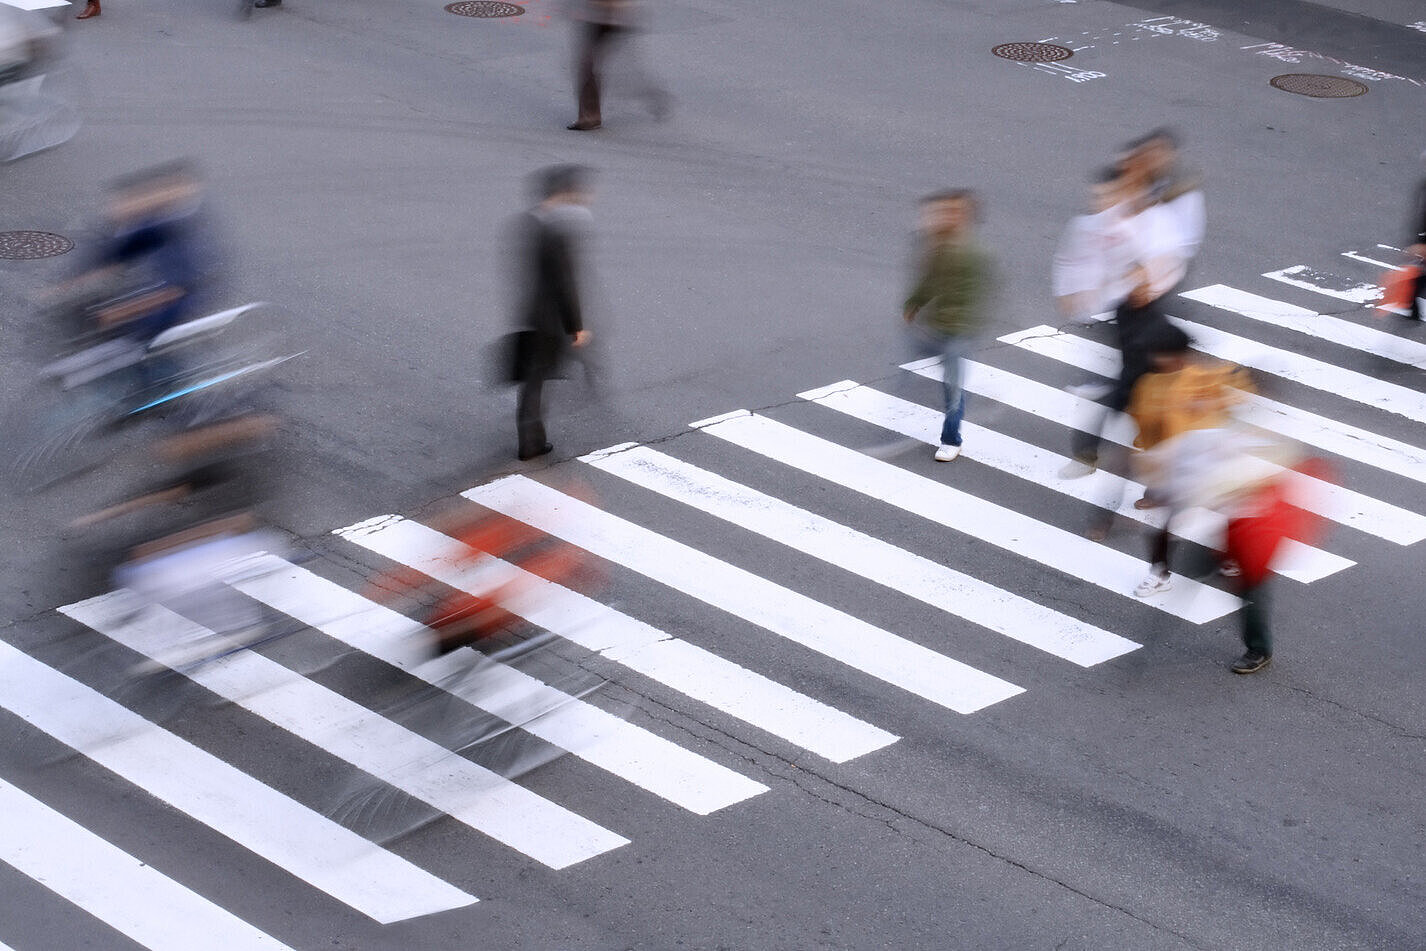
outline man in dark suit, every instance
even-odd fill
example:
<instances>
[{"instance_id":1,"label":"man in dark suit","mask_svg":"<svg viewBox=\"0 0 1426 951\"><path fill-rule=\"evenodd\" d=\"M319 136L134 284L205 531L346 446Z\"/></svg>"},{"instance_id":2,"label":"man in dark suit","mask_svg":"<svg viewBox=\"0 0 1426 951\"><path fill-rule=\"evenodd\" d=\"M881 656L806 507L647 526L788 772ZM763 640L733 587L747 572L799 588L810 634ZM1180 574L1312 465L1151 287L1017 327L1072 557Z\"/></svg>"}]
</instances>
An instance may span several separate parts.
<instances>
[{"instance_id":1,"label":"man in dark suit","mask_svg":"<svg viewBox=\"0 0 1426 951\"><path fill-rule=\"evenodd\" d=\"M517 302L517 327L524 332L517 371L520 387L517 402L518 458L525 461L553 451L545 432L542 401L544 383L557 374L568 349L586 346L590 335L583 325L578 272L578 239L588 224L591 193L587 168L561 164L541 170L535 177L538 204L519 218L519 253L524 272Z\"/></svg>"}]
</instances>

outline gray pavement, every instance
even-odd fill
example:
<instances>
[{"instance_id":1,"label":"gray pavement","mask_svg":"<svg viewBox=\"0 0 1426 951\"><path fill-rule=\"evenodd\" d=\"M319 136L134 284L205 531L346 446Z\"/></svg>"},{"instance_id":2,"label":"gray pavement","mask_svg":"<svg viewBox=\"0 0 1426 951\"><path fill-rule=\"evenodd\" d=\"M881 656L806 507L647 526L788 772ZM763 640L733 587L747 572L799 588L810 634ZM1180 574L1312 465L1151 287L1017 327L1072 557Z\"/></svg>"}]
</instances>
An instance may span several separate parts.
<instances>
[{"instance_id":1,"label":"gray pavement","mask_svg":"<svg viewBox=\"0 0 1426 951\"><path fill-rule=\"evenodd\" d=\"M597 600L897 735L896 743L838 765L597 656L587 664L614 683L591 701L769 790L701 816L568 755L518 779L520 785L631 841L560 870L445 820L391 843L391 851L481 902L384 926L5 712L0 778L290 948L771 949L1405 949L1426 945L1423 876L1420 549L1343 527L1321 545L1357 564L1311 585L1277 582L1278 659L1263 676L1235 679L1236 618L1195 625L689 430L688 423L742 407L856 449L885 440L886 432L795 397L844 378L888 388L898 383L896 321L916 197L942 185L973 185L987 203L983 240L1000 258L1006 286L979 361L1057 387L1083 373L994 339L1053 319L1047 261L1064 221L1080 207L1086 175L1127 138L1160 124L1176 125L1207 181L1210 232L1190 285L1224 284L1420 341L1420 330L1261 275L1297 264L1370 282L1380 271L1342 254L1384 255L1405 236L1403 198L1419 177L1426 42L1405 4L1370 3L1058 2L760 5L740 0L675 0L659 7L640 51L679 99L671 120L656 124L614 89L602 132L570 134L569 32L549 0L508 21L451 17L436 0L293 0L237 22L227 1L116 0L69 32L86 124L69 144L2 168L7 200L0 227L57 231L81 242L106 178L178 154L203 163L233 257L230 298L274 301L306 355L282 375L289 434L283 491L271 512L313 571L354 592L389 564L329 532L384 512L429 518L465 489L516 470L553 485L586 482L602 508L1026 689L973 714L958 715L612 563ZM1116 660L1080 668L589 468L575 457L620 442L641 442L1143 645ZM593 325L612 386L601 403L570 382L555 397L550 465L515 465L511 395L491 387L486 349L506 324L500 236L532 168L572 159L599 168ZM100 479L57 499L7 500L0 639L96 684L103 674L75 660L100 639L53 609L104 590L100 567L53 527L61 514L98 506L113 490ZM168 728L316 811L350 770L249 712L198 702ZM16 870L0 862L0 942L17 950L136 946L103 917ZM66 262L0 262L0 396L20 395L49 345L26 300ZM917 449L895 465L1075 532L1086 507L979 462L938 466ZM1424 393L1418 370L1182 299L1179 316ZM1279 401L1422 448L1426 424L1271 375L1264 383ZM968 419L1056 453L1066 450L1064 428L1009 404L980 399ZM1419 485L1355 459L1330 454L1345 486L1419 513ZM1370 90L1355 99L1309 100L1267 85L1286 71L1356 75ZM375 660L350 658L313 679L367 704L388 673ZM1075 47L1069 72L993 58L995 44L1032 39ZM1124 519L1107 545L1140 557L1141 531ZM294 655L335 656L336 641L304 631ZM911 378L907 395L934 407L935 385Z\"/></svg>"}]
</instances>

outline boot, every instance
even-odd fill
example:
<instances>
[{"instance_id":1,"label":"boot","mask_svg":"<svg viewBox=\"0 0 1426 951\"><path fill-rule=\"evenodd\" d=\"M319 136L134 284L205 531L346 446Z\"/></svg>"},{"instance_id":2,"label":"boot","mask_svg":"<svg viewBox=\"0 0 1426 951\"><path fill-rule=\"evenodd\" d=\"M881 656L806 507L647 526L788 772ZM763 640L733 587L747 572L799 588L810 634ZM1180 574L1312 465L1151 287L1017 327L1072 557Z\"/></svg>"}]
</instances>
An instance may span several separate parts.
<instances>
[{"instance_id":1,"label":"boot","mask_svg":"<svg viewBox=\"0 0 1426 951\"><path fill-rule=\"evenodd\" d=\"M81 20L99 16L101 13L101 6L99 0L88 0L84 9L76 18Z\"/></svg>"}]
</instances>

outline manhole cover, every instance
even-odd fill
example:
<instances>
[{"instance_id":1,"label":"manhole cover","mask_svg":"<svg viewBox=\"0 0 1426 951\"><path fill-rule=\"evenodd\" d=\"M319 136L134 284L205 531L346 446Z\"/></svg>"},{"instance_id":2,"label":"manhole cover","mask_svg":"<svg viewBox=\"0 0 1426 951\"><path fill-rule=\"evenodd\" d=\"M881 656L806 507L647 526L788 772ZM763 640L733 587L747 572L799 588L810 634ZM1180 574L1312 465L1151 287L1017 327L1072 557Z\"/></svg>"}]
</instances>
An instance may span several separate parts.
<instances>
[{"instance_id":1,"label":"manhole cover","mask_svg":"<svg viewBox=\"0 0 1426 951\"><path fill-rule=\"evenodd\" d=\"M36 259L64 254L74 247L73 242L58 234L35 231L10 231L0 233L0 259L19 260Z\"/></svg>"},{"instance_id":2,"label":"manhole cover","mask_svg":"<svg viewBox=\"0 0 1426 951\"><path fill-rule=\"evenodd\" d=\"M449 4L444 7L447 12L462 16L477 18L501 18L518 16L525 12L525 8L519 5L495 0L461 0L463 1Z\"/></svg>"},{"instance_id":3,"label":"manhole cover","mask_svg":"<svg viewBox=\"0 0 1426 951\"><path fill-rule=\"evenodd\" d=\"M1051 44L1034 42L1019 42L999 45L991 49L994 55L1019 62L1052 62L1067 59L1073 55L1073 51L1065 47Z\"/></svg>"},{"instance_id":4,"label":"manhole cover","mask_svg":"<svg viewBox=\"0 0 1426 951\"><path fill-rule=\"evenodd\" d=\"M1363 83L1345 77L1320 74L1286 74L1273 77L1269 83L1274 87L1287 92L1318 98L1348 98L1364 95L1369 88Z\"/></svg>"}]
</instances>

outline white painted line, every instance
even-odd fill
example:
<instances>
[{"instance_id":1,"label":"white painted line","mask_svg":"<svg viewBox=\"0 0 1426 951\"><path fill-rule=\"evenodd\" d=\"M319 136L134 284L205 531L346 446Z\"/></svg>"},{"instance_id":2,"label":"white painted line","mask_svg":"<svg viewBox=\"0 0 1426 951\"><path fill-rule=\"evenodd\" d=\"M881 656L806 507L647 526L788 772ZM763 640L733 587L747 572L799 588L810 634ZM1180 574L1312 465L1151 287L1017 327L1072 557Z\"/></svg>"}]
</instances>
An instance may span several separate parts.
<instances>
[{"instance_id":1,"label":"white painted line","mask_svg":"<svg viewBox=\"0 0 1426 951\"><path fill-rule=\"evenodd\" d=\"M259 654L245 650L199 666L187 673L192 680L260 717L447 814L462 823L550 867L564 868L629 843L623 838L547 800ZM212 632L163 608L151 608L132 618L118 621L114 607L120 600L108 595L64 607L64 613L139 653L158 659L177 633L211 636Z\"/></svg>"},{"instance_id":2,"label":"white painted line","mask_svg":"<svg viewBox=\"0 0 1426 951\"><path fill-rule=\"evenodd\" d=\"M1196 349L1230 362L1249 367L1355 402L1377 408L1419 422L1426 422L1426 393L1295 353L1275 348L1187 320L1175 319L1176 323L1189 333Z\"/></svg>"},{"instance_id":3,"label":"white painted line","mask_svg":"<svg viewBox=\"0 0 1426 951\"><path fill-rule=\"evenodd\" d=\"M1246 423L1302 441L1310 448L1331 451L1426 483L1426 451L1258 396L1249 394L1238 415ZM1343 487L1300 476L1308 490L1304 495L1316 513L1350 527L1406 546L1426 538L1426 517ZM1118 375L1119 359L1114 349L1074 336L1060 333L1053 327L1043 326L1001 338L1031 352L1107 376ZM1132 426L1106 429L1106 437L1125 445L1132 445ZM1088 407L1090 403L1063 393L1061 404ZM1065 415L1081 419L1084 408ZM1079 425L1066 419L1065 425Z\"/></svg>"},{"instance_id":4,"label":"white painted line","mask_svg":"<svg viewBox=\"0 0 1426 951\"><path fill-rule=\"evenodd\" d=\"M196 948L221 948L225 951L281 951L288 947L164 875L22 791L0 780L0 859L151 951L191 951Z\"/></svg>"},{"instance_id":5,"label":"white painted line","mask_svg":"<svg viewBox=\"0 0 1426 951\"><path fill-rule=\"evenodd\" d=\"M1140 645L850 528L644 447L633 453L592 463L601 469L914 598L1052 654L1087 666L1127 653ZM979 537L974 515L970 515L971 529L962 529ZM1143 575L1143 564L1138 563L1133 573L1135 582Z\"/></svg>"},{"instance_id":6,"label":"white painted line","mask_svg":"<svg viewBox=\"0 0 1426 951\"><path fill-rule=\"evenodd\" d=\"M454 588L478 594L499 585L508 593L501 604L509 612L728 714L834 762L845 762L895 742L898 737L584 596L498 559L486 557L477 565L474 549L419 523L403 520L386 524L381 531L361 534L352 540L389 559L418 570Z\"/></svg>"},{"instance_id":7,"label":"white painted line","mask_svg":"<svg viewBox=\"0 0 1426 951\"><path fill-rule=\"evenodd\" d=\"M1399 271L1405 270L1404 266L1392 264L1358 254L1354 252L1349 251L1347 252L1342 252L1342 256L1364 263L1392 270Z\"/></svg>"},{"instance_id":8,"label":"white painted line","mask_svg":"<svg viewBox=\"0 0 1426 951\"><path fill-rule=\"evenodd\" d=\"M1426 368L1426 345L1406 338L1222 285L1214 285L1182 293L1183 297L1265 323L1286 328L1303 334L1419 368Z\"/></svg>"},{"instance_id":9,"label":"white painted line","mask_svg":"<svg viewBox=\"0 0 1426 951\"><path fill-rule=\"evenodd\" d=\"M1104 509L1106 499L1116 504L1141 497L1146 487L1101 469L1084 478L1066 479L1059 474L1071 459L965 421L961 428L966 441L961 457L987 465ZM942 412L861 385L816 398L813 402L934 446L938 445ZM1273 569L1279 574L1306 583L1325 578L1355 564L1348 559L1289 540ZM1221 547L1223 520L1199 509L1181 513L1171 526L1177 536L1213 548ZM1154 528L1163 516L1130 507L1115 508L1122 515ZM981 376L978 367L968 369L966 389L977 392L971 381ZM906 497L889 495L884 498L900 506Z\"/></svg>"},{"instance_id":10,"label":"white painted line","mask_svg":"<svg viewBox=\"0 0 1426 951\"><path fill-rule=\"evenodd\" d=\"M6 644L0 643L0 705L118 776L379 923L391 923L472 904L476 899L260 782L205 751L138 716L126 708Z\"/></svg>"},{"instance_id":11,"label":"white painted line","mask_svg":"<svg viewBox=\"0 0 1426 951\"><path fill-rule=\"evenodd\" d=\"M1264 277L1319 294L1359 305L1366 305L1381 300L1383 289L1378 285L1352 281L1305 266L1299 265L1277 271L1265 273Z\"/></svg>"},{"instance_id":12,"label":"white painted line","mask_svg":"<svg viewBox=\"0 0 1426 951\"><path fill-rule=\"evenodd\" d=\"M446 675L465 665L466 647L437 661L422 662L428 654L416 646L421 628L407 618L300 567L272 558L265 563L274 571L236 585L238 589L332 637L440 687L451 689L454 695L594 765L697 814L707 814L766 791L766 787L579 699L575 699L512 667L496 664L484 670L478 684ZM375 525L397 521L393 515L338 532L356 540ZM530 709L549 711L529 720Z\"/></svg>"},{"instance_id":13,"label":"white painted line","mask_svg":"<svg viewBox=\"0 0 1426 951\"><path fill-rule=\"evenodd\" d=\"M806 647L959 713L971 713L1024 691L1020 688L865 622L527 478L513 475L462 493L466 498L584 548L597 556L622 565Z\"/></svg>"},{"instance_id":14,"label":"white painted line","mask_svg":"<svg viewBox=\"0 0 1426 951\"><path fill-rule=\"evenodd\" d=\"M707 427L703 430L744 448L898 508L1129 599L1148 569L1144 561L1071 532L765 417L751 416ZM715 514L951 613L960 613L959 601L983 595L968 588L963 574L869 536L646 448L635 457L601 461L599 467L656 491ZM1196 625L1234 613L1240 605L1238 597L1187 578L1176 578L1172 591L1140 601Z\"/></svg>"}]
</instances>

